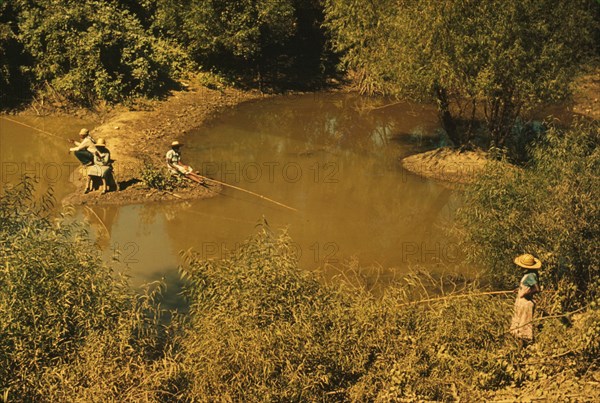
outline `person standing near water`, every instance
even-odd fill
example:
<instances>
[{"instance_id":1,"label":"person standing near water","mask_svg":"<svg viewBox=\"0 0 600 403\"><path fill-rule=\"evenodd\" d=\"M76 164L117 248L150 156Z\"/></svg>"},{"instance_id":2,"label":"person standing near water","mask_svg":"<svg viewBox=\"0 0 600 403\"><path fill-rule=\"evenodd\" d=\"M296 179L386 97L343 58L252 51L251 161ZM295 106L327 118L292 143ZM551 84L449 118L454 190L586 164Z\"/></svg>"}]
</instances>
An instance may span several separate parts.
<instances>
[{"instance_id":1,"label":"person standing near water","mask_svg":"<svg viewBox=\"0 0 600 403\"><path fill-rule=\"evenodd\" d=\"M534 341L532 323L535 304L533 296L540 292L539 279L538 272L542 265L541 261L530 254L523 254L515 258L515 264L526 271L525 272L520 282L514 307L514 312L511 324L510 331L513 335L519 339L522 344L526 345Z\"/></svg>"},{"instance_id":2,"label":"person standing near water","mask_svg":"<svg viewBox=\"0 0 600 403\"><path fill-rule=\"evenodd\" d=\"M69 151L74 153L76 157L84 166L88 166L94 164L94 157L93 153L96 151L94 139L90 135L88 129L82 128L79 133L81 140L80 142L74 141L75 147L70 148Z\"/></svg>"}]
</instances>

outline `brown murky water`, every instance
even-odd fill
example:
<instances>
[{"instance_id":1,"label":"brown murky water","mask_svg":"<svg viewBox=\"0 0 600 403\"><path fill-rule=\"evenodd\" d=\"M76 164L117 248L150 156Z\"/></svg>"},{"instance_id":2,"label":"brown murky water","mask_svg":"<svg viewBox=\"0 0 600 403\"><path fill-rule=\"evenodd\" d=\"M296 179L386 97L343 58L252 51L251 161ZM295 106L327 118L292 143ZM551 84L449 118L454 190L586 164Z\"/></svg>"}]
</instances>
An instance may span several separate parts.
<instances>
[{"instance_id":1,"label":"brown murky water","mask_svg":"<svg viewBox=\"0 0 600 403\"><path fill-rule=\"evenodd\" d=\"M276 98L244 104L219 116L208 125L188 135L183 150L183 160L205 175L268 197L297 209L295 212L233 189L225 189L222 195L212 199L187 202L110 207L83 208L81 213L96 229L97 241L105 251L107 259L116 255L130 267L132 277L137 284L166 277L169 283L176 284L179 251L194 248L207 258L218 258L253 233L257 224L264 218L272 229L288 228L304 269L319 268L334 272L352 259L363 266L380 265L398 274L415 264L437 265L440 270L456 271L459 263L454 242L443 231L452 221L457 202L452 192L434 183L412 175L401 168L399 158L437 142L436 130L438 126L434 108L404 103L374 110L374 101L351 94L313 94ZM2 121L2 162L32 163L43 155L47 163L60 164L74 161L65 150L68 145L40 135L34 135ZM83 121L45 123L53 132L76 133ZM64 176L54 183L59 194L71 190Z\"/></svg>"},{"instance_id":2,"label":"brown murky water","mask_svg":"<svg viewBox=\"0 0 600 403\"><path fill-rule=\"evenodd\" d=\"M53 117L25 117L5 116L0 118L0 186L3 190L6 184L18 182L23 175L27 175L42 184L41 189L50 186L54 189L56 198L59 200L75 189L73 181L77 179L77 169L80 164L68 150L72 145L67 139L78 139L78 132L83 127L93 128L94 122L75 118ZM47 132L43 133L33 127Z\"/></svg>"}]
</instances>

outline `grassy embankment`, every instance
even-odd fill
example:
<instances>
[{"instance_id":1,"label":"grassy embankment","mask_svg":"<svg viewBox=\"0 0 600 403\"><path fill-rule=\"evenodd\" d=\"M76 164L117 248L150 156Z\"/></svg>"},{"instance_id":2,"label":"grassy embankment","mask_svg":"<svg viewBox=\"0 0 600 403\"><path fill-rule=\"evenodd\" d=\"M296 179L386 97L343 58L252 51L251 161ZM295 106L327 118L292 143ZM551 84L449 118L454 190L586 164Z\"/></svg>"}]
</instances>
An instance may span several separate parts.
<instances>
[{"instance_id":1,"label":"grassy embankment","mask_svg":"<svg viewBox=\"0 0 600 403\"><path fill-rule=\"evenodd\" d=\"M600 335L597 262L598 224L589 218L597 213L598 126L580 126L567 133L551 134L538 146L535 163L518 174L492 169L468 194L470 210L462 213L469 241L480 246L476 258L496 276L487 276L497 284L513 284L519 279L510 262L515 252L525 249L541 256L546 264L542 276L546 290L539 299L536 321L537 343L522 350L508 332L514 296L489 294L476 283L457 278L442 281L418 270L386 288L382 296L374 297L361 280L360 271L345 275L354 281L326 281L299 268L286 234L276 235L264 225L235 254L218 261L201 261L191 252L182 270L191 307L187 315L175 315L168 325L161 324L159 287L137 296L117 272L118 265L106 266L80 226L69 224L69 216L49 217L44 203L32 204L30 185L24 184L1 198L0 291L0 396L9 401L203 401L226 400L315 401L482 400L545 397L555 401L588 401L598 398ZM440 298L440 293L453 283L463 285ZM533 232L550 219L557 225ZM580 145L564 148L577 136Z\"/></svg>"}]
</instances>

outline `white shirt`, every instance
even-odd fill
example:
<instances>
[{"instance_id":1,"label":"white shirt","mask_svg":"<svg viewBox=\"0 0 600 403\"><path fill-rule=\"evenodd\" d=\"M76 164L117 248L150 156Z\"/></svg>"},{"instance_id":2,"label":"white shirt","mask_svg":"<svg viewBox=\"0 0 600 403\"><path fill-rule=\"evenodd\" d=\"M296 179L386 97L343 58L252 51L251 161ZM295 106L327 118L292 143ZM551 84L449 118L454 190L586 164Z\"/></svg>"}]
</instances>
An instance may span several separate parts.
<instances>
[{"instance_id":1,"label":"white shirt","mask_svg":"<svg viewBox=\"0 0 600 403\"><path fill-rule=\"evenodd\" d=\"M181 157L180 153L179 153L173 149L170 149L166 154L166 159L168 163L173 164L179 164Z\"/></svg>"},{"instance_id":2,"label":"white shirt","mask_svg":"<svg viewBox=\"0 0 600 403\"><path fill-rule=\"evenodd\" d=\"M91 152L94 153L96 150L95 146L95 142L92 138L92 137L88 135L80 142L75 142L76 146L70 149L70 151L77 151L86 149Z\"/></svg>"}]
</instances>

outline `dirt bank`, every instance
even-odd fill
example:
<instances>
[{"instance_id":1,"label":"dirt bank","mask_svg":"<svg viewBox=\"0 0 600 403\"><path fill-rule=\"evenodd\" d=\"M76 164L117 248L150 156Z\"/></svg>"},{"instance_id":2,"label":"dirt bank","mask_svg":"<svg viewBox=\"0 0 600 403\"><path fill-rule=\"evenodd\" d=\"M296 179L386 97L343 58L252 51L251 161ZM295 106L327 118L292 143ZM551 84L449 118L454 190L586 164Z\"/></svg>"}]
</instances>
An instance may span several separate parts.
<instances>
[{"instance_id":1,"label":"dirt bank","mask_svg":"<svg viewBox=\"0 0 600 403\"><path fill-rule=\"evenodd\" d=\"M118 107L103 116L101 125L90 129L92 135L95 139L104 138L115 162L114 166L117 179L121 186L121 191L102 195L98 192L83 194L84 184L83 177L79 184L77 193L68 196L63 202L76 205L83 204L128 204L154 201L212 197L217 193L220 187L191 184L172 192L153 191L146 188L140 180L140 170L146 160L160 167L164 164L163 158L173 140L185 140L186 133L200 125L222 110L239 104L246 101L263 97L259 92L246 92L230 88L221 91L208 89L192 79L185 90L172 92L165 100L155 101L148 101L130 108Z\"/></svg>"},{"instance_id":2,"label":"dirt bank","mask_svg":"<svg viewBox=\"0 0 600 403\"><path fill-rule=\"evenodd\" d=\"M413 173L427 178L436 180L448 185L471 183L485 167L487 157L484 152L460 151L447 148L441 148L423 153L405 157L401 162L403 167ZM578 78L574 83L572 103L572 113L596 120L600 119L600 68L596 68Z\"/></svg>"},{"instance_id":3,"label":"dirt bank","mask_svg":"<svg viewBox=\"0 0 600 403\"><path fill-rule=\"evenodd\" d=\"M428 178L448 184L463 184L470 183L485 167L487 160L486 153L479 151L461 151L446 147L437 149L403 158L401 162L403 167L409 171Z\"/></svg>"}]
</instances>

